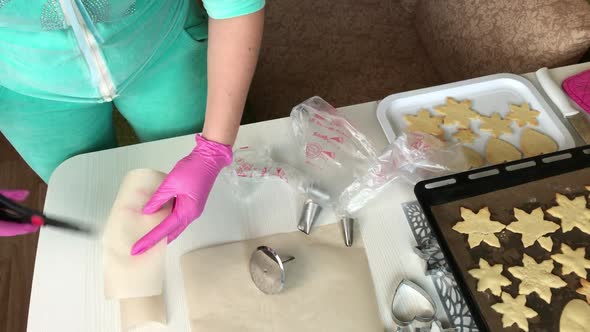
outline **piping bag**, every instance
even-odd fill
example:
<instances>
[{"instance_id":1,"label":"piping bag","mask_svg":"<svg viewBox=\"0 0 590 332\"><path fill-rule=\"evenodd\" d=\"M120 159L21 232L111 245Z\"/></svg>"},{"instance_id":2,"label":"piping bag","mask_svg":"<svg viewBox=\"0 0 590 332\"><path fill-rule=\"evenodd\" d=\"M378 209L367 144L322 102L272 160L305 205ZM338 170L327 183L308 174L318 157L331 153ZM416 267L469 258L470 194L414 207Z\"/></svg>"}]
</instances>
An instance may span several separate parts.
<instances>
[{"instance_id":1,"label":"piping bag","mask_svg":"<svg viewBox=\"0 0 590 332\"><path fill-rule=\"evenodd\" d=\"M336 205L341 211L345 211L349 214L354 214L380 194L390 185L400 180L413 185L423 180L469 169L470 165L461 144L444 142L431 135L420 133L405 133L398 136L391 144L386 147L379 157L375 160L343 190L337 200Z\"/></svg>"},{"instance_id":2,"label":"piping bag","mask_svg":"<svg viewBox=\"0 0 590 332\"><path fill-rule=\"evenodd\" d=\"M322 211L322 208L331 204L329 195L323 191L297 168L287 163L278 161L273 158L270 146L252 147L241 147L234 151L234 162L222 172L223 176L236 188L235 192L241 200L247 198L252 191L250 185L260 183L274 178L281 180L288 184L295 190L303 194L305 197L303 208L298 225L298 229L308 235L311 231L312 225ZM352 246L352 218L341 218L347 222L343 230L346 246Z\"/></svg>"},{"instance_id":3,"label":"piping bag","mask_svg":"<svg viewBox=\"0 0 590 332\"><path fill-rule=\"evenodd\" d=\"M378 155L373 145L366 136L359 131L336 109L320 97L315 96L294 107L291 113L292 127L295 139L304 160L303 172L310 182L304 190L306 198L298 225L298 229L307 234L311 233L314 224L323 209L332 207L341 220L346 245L351 247L353 239L353 217L338 207L337 200L342 191L352 182L354 178L365 171L371 163L376 161Z\"/></svg>"},{"instance_id":4,"label":"piping bag","mask_svg":"<svg viewBox=\"0 0 590 332\"><path fill-rule=\"evenodd\" d=\"M297 227L302 232L310 234L316 221L323 210L331 207L340 220L345 244L351 247L353 242L353 231L356 212L378 195L389 185L399 179L415 183L425 178L442 175L450 172L468 169L468 164L459 144L447 144L432 136L418 133L402 134L378 156L373 144L360 132L336 109L319 97L312 97L293 108L291 113L292 127L295 140L300 152L296 167L291 164L274 160L269 146L239 148L234 153L234 162L222 172L237 188L236 192L242 198L247 197L251 191L250 187L243 183L255 183L265 181L271 178L278 178L289 184L298 191L303 193L305 197ZM251 181L241 181L237 179L245 179Z\"/></svg>"},{"instance_id":5,"label":"piping bag","mask_svg":"<svg viewBox=\"0 0 590 332\"><path fill-rule=\"evenodd\" d=\"M319 97L313 97L294 107L291 113L292 126L295 138L305 161L303 171L309 181L305 191L308 198L304 205L298 228L307 234L311 232L314 223L322 209L330 206L340 219L346 246L351 246L353 240L354 214L398 179L414 184L424 179L469 169L469 163L460 144L446 143L431 135L419 133L402 133L380 155L366 136L359 131L336 109Z\"/></svg>"}]
</instances>

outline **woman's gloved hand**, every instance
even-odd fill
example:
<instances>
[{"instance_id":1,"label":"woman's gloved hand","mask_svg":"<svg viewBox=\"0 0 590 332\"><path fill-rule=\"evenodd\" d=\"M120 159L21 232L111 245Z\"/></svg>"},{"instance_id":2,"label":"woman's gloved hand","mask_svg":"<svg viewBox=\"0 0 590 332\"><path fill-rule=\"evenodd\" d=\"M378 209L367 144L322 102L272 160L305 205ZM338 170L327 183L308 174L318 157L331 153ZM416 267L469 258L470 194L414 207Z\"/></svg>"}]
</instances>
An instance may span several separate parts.
<instances>
[{"instance_id":1,"label":"woman's gloved hand","mask_svg":"<svg viewBox=\"0 0 590 332\"><path fill-rule=\"evenodd\" d=\"M21 224L10 222L2 221L0 217L0 237L6 237L19 235L23 234L30 233L37 231L39 227L31 224ZM16 202L20 202L25 200L29 193L27 190L0 190L0 194Z\"/></svg>"},{"instance_id":2,"label":"woman's gloved hand","mask_svg":"<svg viewBox=\"0 0 590 332\"><path fill-rule=\"evenodd\" d=\"M190 154L179 161L165 179L143 209L143 214L151 214L157 211L169 200L175 199L171 214L158 225L134 244L131 254L135 256L144 252L166 237L169 244L178 237L190 223L202 214L209 194L220 171L232 162L232 150L231 146L214 142L197 135L196 137L197 145Z\"/></svg>"}]
</instances>

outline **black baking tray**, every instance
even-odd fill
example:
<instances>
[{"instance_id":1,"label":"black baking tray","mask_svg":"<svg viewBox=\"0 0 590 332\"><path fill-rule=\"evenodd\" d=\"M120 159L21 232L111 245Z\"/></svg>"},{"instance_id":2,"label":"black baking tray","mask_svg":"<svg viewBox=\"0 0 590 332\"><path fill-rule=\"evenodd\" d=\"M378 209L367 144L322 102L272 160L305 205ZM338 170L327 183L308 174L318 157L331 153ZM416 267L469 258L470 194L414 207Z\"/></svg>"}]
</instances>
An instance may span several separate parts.
<instances>
[{"instance_id":1,"label":"black baking tray","mask_svg":"<svg viewBox=\"0 0 590 332\"><path fill-rule=\"evenodd\" d=\"M466 275L460 272L459 266L447 242L443 240L442 230L431 209L434 206L466 199L472 197L542 180L547 178L581 170L590 167L590 145L544 155L501 164L419 182L414 189L415 194L448 262L456 281L470 310L478 329L483 332L491 331L467 285Z\"/></svg>"}]
</instances>

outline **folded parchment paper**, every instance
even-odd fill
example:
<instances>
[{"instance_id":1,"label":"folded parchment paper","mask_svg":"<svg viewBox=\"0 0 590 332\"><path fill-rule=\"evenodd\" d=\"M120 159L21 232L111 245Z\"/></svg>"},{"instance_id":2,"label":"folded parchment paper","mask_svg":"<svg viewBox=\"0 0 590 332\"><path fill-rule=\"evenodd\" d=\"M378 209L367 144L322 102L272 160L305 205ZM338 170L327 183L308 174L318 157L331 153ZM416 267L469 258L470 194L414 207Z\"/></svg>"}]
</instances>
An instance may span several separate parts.
<instances>
[{"instance_id":1,"label":"folded parchment paper","mask_svg":"<svg viewBox=\"0 0 590 332\"><path fill-rule=\"evenodd\" d=\"M305 331L340 332L382 332L384 328L380 319L367 260L361 239L357 237L352 248L345 248L339 224L318 227L308 236L299 231L197 250L186 254L180 259L187 297L192 332L232 332L236 331L277 332ZM265 295L252 283L249 271L250 254L260 245L267 245L277 250L279 254L295 256L295 260L286 264L286 284L282 293L275 295Z\"/></svg>"},{"instance_id":2,"label":"folded parchment paper","mask_svg":"<svg viewBox=\"0 0 590 332\"><path fill-rule=\"evenodd\" d=\"M146 169L138 169L128 173L122 183L112 208L103 236L104 289L106 298L120 300L121 320L123 330L127 330L145 323L156 322L166 324L166 310L164 298L162 294L163 288L166 247L166 239L163 240L150 250L140 256L131 256L130 251L134 243L161 221L170 213L171 204L167 204L159 211L151 215L142 215L142 208L165 177L164 173Z\"/></svg>"}]
</instances>

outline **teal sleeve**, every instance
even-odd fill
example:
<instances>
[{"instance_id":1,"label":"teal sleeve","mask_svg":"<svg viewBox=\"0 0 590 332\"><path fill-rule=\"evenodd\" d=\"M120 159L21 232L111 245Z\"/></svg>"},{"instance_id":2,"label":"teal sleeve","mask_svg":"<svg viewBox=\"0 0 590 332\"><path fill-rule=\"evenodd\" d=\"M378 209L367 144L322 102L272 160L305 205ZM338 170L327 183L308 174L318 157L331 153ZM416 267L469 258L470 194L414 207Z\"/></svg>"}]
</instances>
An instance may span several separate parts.
<instances>
[{"instance_id":1,"label":"teal sleeve","mask_svg":"<svg viewBox=\"0 0 590 332\"><path fill-rule=\"evenodd\" d=\"M202 0L209 17L216 19L224 19L236 17L250 14L260 10L265 6L265 0Z\"/></svg>"}]
</instances>

